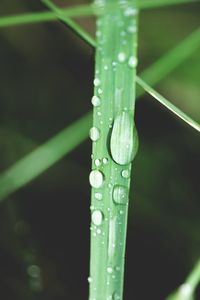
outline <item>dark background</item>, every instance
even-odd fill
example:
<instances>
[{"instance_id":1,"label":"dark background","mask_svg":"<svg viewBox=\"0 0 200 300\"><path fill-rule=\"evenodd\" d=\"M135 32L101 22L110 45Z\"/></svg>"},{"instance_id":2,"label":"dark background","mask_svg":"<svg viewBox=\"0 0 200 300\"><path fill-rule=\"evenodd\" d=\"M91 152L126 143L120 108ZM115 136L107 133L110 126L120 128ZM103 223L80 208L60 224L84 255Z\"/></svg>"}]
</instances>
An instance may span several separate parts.
<instances>
[{"instance_id":1,"label":"dark background","mask_svg":"<svg viewBox=\"0 0 200 300\"><path fill-rule=\"evenodd\" d=\"M132 190L130 197L130 209L126 259L125 300L162 300L183 282L200 255L200 203L199 198L200 138L197 132L175 117L149 96L144 96L136 104L136 122L140 139L140 150L133 167ZM88 182L90 163L91 142L87 140L63 159L21 190L17 191L0 204L0 300L37 300L88 299L89 234L89 224L90 188ZM0 29L0 171L4 170L91 109L90 101L93 91L94 51L66 27L58 22L52 22L38 25L18 26ZM142 12L140 18L139 43L139 71L143 70L156 60L200 25L200 4L191 4ZM200 121L200 59L198 50L183 64L157 86L158 90L196 120ZM46 9L36 0L1 0L0 5L1 16L41 10ZM93 35L95 30L94 18L85 18L77 21ZM56 3L68 6L87 2L65 0Z\"/></svg>"}]
</instances>

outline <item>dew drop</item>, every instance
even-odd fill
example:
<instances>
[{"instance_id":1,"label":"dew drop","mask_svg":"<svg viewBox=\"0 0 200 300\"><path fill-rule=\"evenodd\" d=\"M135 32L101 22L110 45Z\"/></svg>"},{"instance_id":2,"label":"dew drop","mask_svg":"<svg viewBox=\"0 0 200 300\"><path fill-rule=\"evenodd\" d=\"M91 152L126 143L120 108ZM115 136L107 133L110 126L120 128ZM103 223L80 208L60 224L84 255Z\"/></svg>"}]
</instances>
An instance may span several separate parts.
<instances>
[{"instance_id":1,"label":"dew drop","mask_svg":"<svg viewBox=\"0 0 200 300\"><path fill-rule=\"evenodd\" d=\"M96 141L100 138L100 132L98 128L94 127L93 126L90 130L89 135L91 139L91 140L95 142Z\"/></svg>"},{"instance_id":2,"label":"dew drop","mask_svg":"<svg viewBox=\"0 0 200 300\"><path fill-rule=\"evenodd\" d=\"M100 96L103 92L101 88L98 88L98 93Z\"/></svg>"},{"instance_id":3,"label":"dew drop","mask_svg":"<svg viewBox=\"0 0 200 300\"><path fill-rule=\"evenodd\" d=\"M99 159L95 159L95 164L98 168L101 164L101 160Z\"/></svg>"},{"instance_id":4,"label":"dew drop","mask_svg":"<svg viewBox=\"0 0 200 300\"><path fill-rule=\"evenodd\" d=\"M103 184L104 177L103 176L102 172L101 172L97 170L92 170L89 176L89 181L92 187L95 188L100 188Z\"/></svg>"},{"instance_id":5,"label":"dew drop","mask_svg":"<svg viewBox=\"0 0 200 300\"><path fill-rule=\"evenodd\" d=\"M99 78L95 78L94 81L94 86L96 86L96 87L100 85L100 79Z\"/></svg>"},{"instance_id":6,"label":"dew drop","mask_svg":"<svg viewBox=\"0 0 200 300\"><path fill-rule=\"evenodd\" d=\"M99 97L95 96L93 96L91 101L93 106L96 107L100 106L101 102L101 99Z\"/></svg>"},{"instance_id":7,"label":"dew drop","mask_svg":"<svg viewBox=\"0 0 200 300\"><path fill-rule=\"evenodd\" d=\"M97 234L101 234L101 229L97 229Z\"/></svg>"},{"instance_id":8,"label":"dew drop","mask_svg":"<svg viewBox=\"0 0 200 300\"><path fill-rule=\"evenodd\" d=\"M138 147L138 143L137 134L134 124L133 118L133 114L131 112L125 111L121 111L116 117L114 121L112 132L111 134L110 147L112 157L115 162L121 165L125 165L130 163L134 158L137 152Z\"/></svg>"},{"instance_id":9,"label":"dew drop","mask_svg":"<svg viewBox=\"0 0 200 300\"><path fill-rule=\"evenodd\" d=\"M119 185L116 185L113 189L113 201L117 204L121 204L125 205L126 204L128 199L128 195L127 188L123 186Z\"/></svg>"},{"instance_id":10,"label":"dew drop","mask_svg":"<svg viewBox=\"0 0 200 300\"><path fill-rule=\"evenodd\" d=\"M93 280L92 277L88 277L88 281L90 284Z\"/></svg>"},{"instance_id":11,"label":"dew drop","mask_svg":"<svg viewBox=\"0 0 200 300\"><path fill-rule=\"evenodd\" d=\"M103 164L107 165L106 164L108 163L108 159L107 158L103 158Z\"/></svg>"},{"instance_id":12,"label":"dew drop","mask_svg":"<svg viewBox=\"0 0 200 300\"><path fill-rule=\"evenodd\" d=\"M109 274L113 273L113 268L111 267L107 267L107 271Z\"/></svg>"},{"instance_id":13,"label":"dew drop","mask_svg":"<svg viewBox=\"0 0 200 300\"><path fill-rule=\"evenodd\" d=\"M119 294L117 293L113 293L112 298L112 300L120 300L121 299Z\"/></svg>"},{"instance_id":14,"label":"dew drop","mask_svg":"<svg viewBox=\"0 0 200 300\"><path fill-rule=\"evenodd\" d=\"M128 63L129 67L134 68L137 66L137 58L135 56L131 56L128 61Z\"/></svg>"},{"instance_id":15,"label":"dew drop","mask_svg":"<svg viewBox=\"0 0 200 300\"><path fill-rule=\"evenodd\" d=\"M92 212L92 216L91 216L93 224L97 226L100 226L102 224L103 220L103 213L99 210L95 210Z\"/></svg>"},{"instance_id":16,"label":"dew drop","mask_svg":"<svg viewBox=\"0 0 200 300\"><path fill-rule=\"evenodd\" d=\"M124 52L120 52L118 55L118 61L121 63L125 62L126 58L126 54Z\"/></svg>"},{"instance_id":17,"label":"dew drop","mask_svg":"<svg viewBox=\"0 0 200 300\"><path fill-rule=\"evenodd\" d=\"M95 193L95 198L98 200L102 200L102 197L103 199L102 193Z\"/></svg>"},{"instance_id":18,"label":"dew drop","mask_svg":"<svg viewBox=\"0 0 200 300\"><path fill-rule=\"evenodd\" d=\"M191 295L193 290L192 289L191 285L189 283L186 283L182 284L179 288L179 292L181 296L185 298L186 297L192 296Z\"/></svg>"},{"instance_id":19,"label":"dew drop","mask_svg":"<svg viewBox=\"0 0 200 300\"><path fill-rule=\"evenodd\" d=\"M128 179L130 178L130 171L127 169L121 171L123 172L121 173L123 178Z\"/></svg>"}]
</instances>

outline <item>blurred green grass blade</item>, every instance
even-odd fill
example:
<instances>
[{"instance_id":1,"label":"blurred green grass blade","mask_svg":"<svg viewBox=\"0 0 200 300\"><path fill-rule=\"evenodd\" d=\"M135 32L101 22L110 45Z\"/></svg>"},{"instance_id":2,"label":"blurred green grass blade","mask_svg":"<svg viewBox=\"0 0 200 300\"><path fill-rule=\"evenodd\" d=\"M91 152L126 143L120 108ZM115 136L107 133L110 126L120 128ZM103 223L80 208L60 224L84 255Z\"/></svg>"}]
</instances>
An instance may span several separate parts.
<instances>
[{"instance_id":1,"label":"blurred green grass blade","mask_svg":"<svg viewBox=\"0 0 200 300\"><path fill-rule=\"evenodd\" d=\"M24 186L38 176L63 157L85 140L88 135L89 129L92 123L92 115L93 114L89 113L56 135L48 141L30 153L16 163L1 174L0 179L0 201L9 196L13 192Z\"/></svg>"},{"instance_id":2,"label":"blurred green grass blade","mask_svg":"<svg viewBox=\"0 0 200 300\"><path fill-rule=\"evenodd\" d=\"M46 11L44 12L28 13L26 14L10 16L2 17L0 19L0 28L5 27L20 25L30 24L39 23L57 20L57 15L53 12ZM61 10L63 14L67 17L79 17L88 16L94 14L94 10L92 6L90 5L80 5L80 6L65 8Z\"/></svg>"},{"instance_id":3,"label":"blurred green grass blade","mask_svg":"<svg viewBox=\"0 0 200 300\"><path fill-rule=\"evenodd\" d=\"M153 86L164 78L191 56L200 46L200 28L199 28L193 32L181 42L171 50L165 54L157 61L144 71L142 73L140 76L141 77L147 82L151 85L153 85ZM138 89L138 91L137 95L139 96L143 93L142 89Z\"/></svg>"},{"instance_id":4,"label":"blurred green grass blade","mask_svg":"<svg viewBox=\"0 0 200 300\"><path fill-rule=\"evenodd\" d=\"M139 77L137 77L136 81L144 90L159 102L176 115L183 120L188 124L195 129L200 132L200 125L187 115L178 108L164 97L160 94L144 81Z\"/></svg>"},{"instance_id":5,"label":"blurred green grass blade","mask_svg":"<svg viewBox=\"0 0 200 300\"><path fill-rule=\"evenodd\" d=\"M41 0L41 2L45 4L50 10L54 12L58 19L62 21L66 24L76 33L84 40L89 44L95 47L96 43L94 39L80 26L75 22L66 16L66 14L59 8L50 1L48 0Z\"/></svg>"},{"instance_id":6,"label":"blurred green grass blade","mask_svg":"<svg viewBox=\"0 0 200 300\"><path fill-rule=\"evenodd\" d=\"M195 291L200 282L200 260L198 260L198 261L189 275L185 282L179 287L177 291L176 291L165 300L191 300L195 299L194 297Z\"/></svg>"},{"instance_id":7,"label":"blurred green grass blade","mask_svg":"<svg viewBox=\"0 0 200 300\"><path fill-rule=\"evenodd\" d=\"M199 3L199 0L143 0L137 4L142 9L157 8L165 6L178 5L183 4L198 3Z\"/></svg>"}]
</instances>

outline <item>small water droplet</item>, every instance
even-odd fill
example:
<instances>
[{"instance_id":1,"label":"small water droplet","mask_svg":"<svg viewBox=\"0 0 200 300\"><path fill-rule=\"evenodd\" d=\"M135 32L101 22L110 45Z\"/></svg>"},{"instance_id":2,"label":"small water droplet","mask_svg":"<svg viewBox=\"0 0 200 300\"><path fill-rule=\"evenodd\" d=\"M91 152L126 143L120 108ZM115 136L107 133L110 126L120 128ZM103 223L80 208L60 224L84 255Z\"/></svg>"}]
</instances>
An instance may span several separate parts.
<instances>
[{"instance_id":1,"label":"small water droplet","mask_svg":"<svg viewBox=\"0 0 200 300\"><path fill-rule=\"evenodd\" d=\"M103 158L103 164L107 164L108 163L108 159L107 158Z\"/></svg>"},{"instance_id":2,"label":"small water droplet","mask_svg":"<svg viewBox=\"0 0 200 300\"><path fill-rule=\"evenodd\" d=\"M95 164L98 168L101 164L101 160L99 159L95 159Z\"/></svg>"},{"instance_id":3,"label":"small water droplet","mask_svg":"<svg viewBox=\"0 0 200 300\"><path fill-rule=\"evenodd\" d=\"M134 68L137 66L137 58L135 56L131 56L128 61L128 63L129 67Z\"/></svg>"},{"instance_id":4,"label":"small water droplet","mask_svg":"<svg viewBox=\"0 0 200 300\"><path fill-rule=\"evenodd\" d=\"M125 62L126 58L126 54L124 52L120 52L118 55L118 61L121 63Z\"/></svg>"},{"instance_id":5,"label":"small water droplet","mask_svg":"<svg viewBox=\"0 0 200 300\"><path fill-rule=\"evenodd\" d=\"M117 293L113 293L112 300L120 300L121 299L119 294Z\"/></svg>"},{"instance_id":6,"label":"small water droplet","mask_svg":"<svg viewBox=\"0 0 200 300\"><path fill-rule=\"evenodd\" d=\"M137 15L138 13L138 9L131 7L127 7L129 8L126 8L124 12L124 16L128 17Z\"/></svg>"},{"instance_id":7,"label":"small water droplet","mask_svg":"<svg viewBox=\"0 0 200 300\"><path fill-rule=\"evenodd\" d=\"M106 64L104 67L104 70L108 70L108 66Z\"/></svg>"},{"instance_id":8,"label":"small water droplet","mask_svg":"<svg viewBox=\"0 0 200 300\"><path fill-rule=\"evenodd\" d=\"M95 188L100 188L103 184L104 178L102 172L101 172L97 170L92 170L89 176L89 181L92 187Z\"/></svg>"},{"instance_id":9,"label":"small water droplet","mask_svg":"<svg viewBox=\"0 0 200 300\"><path fill-rule=\"evenodd\" d=\"M102 224L103 220L103 213L99 210L95 210L92 212L92 216L91 216L93 224L97 225L95 226L100 226Z\"/></svg>"},{"instance_id":10,"label":"small water droplet","mask_svg":"<svg viewBox=\"0 0 200 300\"><path fill-rule=\"evenodd\" d=\"M103 92L101 88L98 88L98 94L100 94L100 96Z\"/></svg>"},{"instance_id":11,"label":"small water droplet","mask_svg":"<svg viewBox=\"0 0 200 300\"><path fill-rule=\"evenodd\" d=\"M100 106L101 102L101 99L99 97L95 96L93 96L91 101L93 106L96 107Z\"/></svg>"},{"instance_id":12,"label":"small water droplet","mask_svg":"<svg viewBox=\"0 0 200 300\"><path fill-rule=\"evenodd\" d=\"M94 81L94 86L96 86L96 87L100 85L100 79L99 78L95 78Z\"/></svg>"},{"instance_id":13,"label":"small water droplet","mask_svg":"<svg viewBox=\"0 0 200 300\"><path fill-rule=\"evenodd\" d=\"M92 277L88 277L88 281L90 284L93 280Z\"/></svg>"},{"instance_id":14,"label":"small water droplet","mask_svg":"<svg viewBox=\"0 0 200 300\"><path fill-rule=\"evenodd\" d=\"M111 267L107 267L107 271L109 274L113 273L113 268Z\"/></svg>"},{"instance_id":15,"label":"small water droplet","mask_svg":"<svg viewBox=\"0 0 200 300\"><path fill-rule=\"evenodd\" d=\"M96 141L100 138L100 132L98 128L94 127L93 126L90 130L89 135L91 139L91 140L95 142Z\"/></svg>"},{"instance_id":16,"label":"small water droplet","mask_svg":"<svg viewBox=\"0 0 200 300\"><path fill-rule=\"evenodd\" d=\"M135 33L137 31L137 27L133 25L130 25L127 29L128 32L131 33Z\"/></svg>"},{"instance_id":17,"label":"small water droplet","mask_svg":"<svg viewBox=\"0 0 200 300\"><path fill-rule=\"evenodd\" d=\"M102 193L95 193L95 198L98 200L102 200L102 197L103 199Z\"/></svg>"},{"instance_id":18,"label":"small water droplet","mask_svg":"<svg viewBox=\"0 0 200 300\"><path fill-rule=\"evenodd\" d=\"M189 283L186 283L182 284L179 288L179 292L181 296L185 298L186 296L187 298L191 296L193 289L192 291L192 287Z\"/></svg>"},{"instance_id":19,"label":"small water droplet","mask_svg":"<svg viewBox=\"0 0 200 300\"><path fill-rule=\"evenodd\" d=\"M126 187L120 185L116 185L113 190L113 201L117 204L121 204L125 205L127 203L128 199L128 192Z\"/></svg>"},{"instance_id":20,"label":"small water droplet","mask_svg":"<svg viewBox=\"0 0 200 300\"><path fill-rule=\"evenodd\" d=\"M101 229L97 229L97 234L101 234Z\"/></svg>"},{"instance_id":21,"label":"small water droplet","mask_svg":"<svg viewBox=\"0 0 200 300\"><path fill-rule=\"evenodd\" d=\"M127 169L121 171L123 172L121 173L123 178L128 179L130 178L130 171Z\"/></svg>"}]
</instances>

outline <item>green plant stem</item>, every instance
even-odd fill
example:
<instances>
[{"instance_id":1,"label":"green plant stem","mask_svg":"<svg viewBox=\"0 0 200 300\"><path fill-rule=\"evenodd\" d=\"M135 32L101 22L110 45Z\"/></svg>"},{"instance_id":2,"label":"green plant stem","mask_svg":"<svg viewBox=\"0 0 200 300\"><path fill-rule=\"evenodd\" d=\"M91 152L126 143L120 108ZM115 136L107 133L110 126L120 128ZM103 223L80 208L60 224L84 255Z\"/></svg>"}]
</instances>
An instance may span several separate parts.
<instances>
[{"instance_id":1,"label":"green plant stem","mask_svg":"<svg viewBox=\"0 0 200 300\"><path fill-rule=\"evenodd\" d=\"M12 193L26 184L33 180L57 161L58 161L66 154L71 150L73 150L72 146L68 151L67 147L65 154L59 151L55 151L56 147L60 148L63 142L61 139L57 139L57 135L51 138L51 142L49 145L49 141L41 146L32 153L25 156L21 161L16 163L1 174L0 179L0 201L2 201ZM183 41L177 46L166 54L153 64L146 70L140 74L140 77L151 85L154 85L160 81L182 63L199 48L200 44L200 29L197 29ZM80 132L81 129L84 131L83 136L74 134L75 132L72 133L76 139L74 147L78 145L85 139L89 136L87 131L92 123L91 114L89 114L76 122L75 124ZM41 147L46 147L47 144L50 151L54 152L55 156L53 158L49 157L49 161L46 167L36 163L40 158L40 151ZM18 178L18 174L24 174L25 168L29 175L27 178L22 180L13 186L13 182L9 180L8 173L10 176L15 182L15 177ZM144 94L144 90L138 86L137 93L137 99ZM63 136L65 140L70 140L70 135L68 135L68 127L62 131L67 133ZM29 167L34 164L36 169L34 171ZM1 188L5 185L6 190ZM69 129L69 134L71 131ZM33 158L36 157L36 160Z\"/></svg>"},{"instance_id":2,"label":"green plant stem","mask_svg":"<svg viewBox=\"0 0 200 300\"><path fill-rule=\"evenodd\" d=\"M91 246L90 275L89 279L90 287L90 300L122 299L123 295L123 284L125 249L128 208L128 198L130 183L131 162L133 158L132 153L137 146L137 136L133 134L134 129L135 91L136 67L137 29L137 11L128 1L129 9L134 13L129 16L125 16L127 10L122 9L118 3L118 8L112 13L107 13L97 18L97 40L94 88L95 97L92 102L94 106L93 117L93 127L90 133L91 139L93 140L92 163L92 170L90 174L90 181L92 188L91 199ZM130 26L134 26L135 30L124 34ZM105 5L111 1L107 0Z\"/></svg>"},{"instance_id":3,"label":"green plant stem","mask_svg":"<svg viewBox=\"0 0 200 300\"><path fill-rule=\"evenodd\" d=\"M166 300L192 300L194 296L195 291L200 282L200 261L199 259L189 275L184 283L179 287L177 291L168 297L167 298Z\"/></svg>"},{"instance_id":4,"label":"green plant stem","mask_svg":"<svg viewBox=\"0 0 200 300\"><path fill-rule=\"evenodd\" d=\"M50 167L81 143L81 142L85 140L88 135L89 128L91 123L91 112L62 131L47 142L40 146L35 150L20 160L7 170L1 174L0 179L0 201L1 201L15 191L24 186Z\"/></svg>"}]
</instances>

